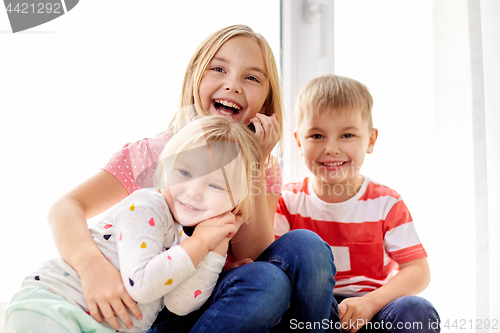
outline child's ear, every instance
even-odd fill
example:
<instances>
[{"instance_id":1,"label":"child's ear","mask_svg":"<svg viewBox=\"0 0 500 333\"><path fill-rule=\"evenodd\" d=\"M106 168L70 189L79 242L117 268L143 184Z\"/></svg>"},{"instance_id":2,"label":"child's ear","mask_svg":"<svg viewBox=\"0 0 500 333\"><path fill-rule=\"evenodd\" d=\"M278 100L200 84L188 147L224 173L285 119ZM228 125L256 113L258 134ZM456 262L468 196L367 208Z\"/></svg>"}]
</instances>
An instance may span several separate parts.
<instances>
[{"instance_id":1,"label":"child's ear","mask_svg":"<svg viewBox=\"0 0 500 333\"><path fill-rule=\"evenodd\" d=\"M368 148L367 153L370 154L373 152L374 146L376 142L378 135L378 130L375 128L374 127L371 131L371 133L369 139L369 144Z\"/></svg>"},{"instance_id":2,"label":"child's ear","mask_svg":"<svg viewBox=\"0 0 500 333\"><path fill-rule=\"evenodd\" d=\"M300 156L303 156L303 151L301 145L299 136L297 131L294 131L294 137L297 145L298 151Z\"/></svg>"}]
</instances>

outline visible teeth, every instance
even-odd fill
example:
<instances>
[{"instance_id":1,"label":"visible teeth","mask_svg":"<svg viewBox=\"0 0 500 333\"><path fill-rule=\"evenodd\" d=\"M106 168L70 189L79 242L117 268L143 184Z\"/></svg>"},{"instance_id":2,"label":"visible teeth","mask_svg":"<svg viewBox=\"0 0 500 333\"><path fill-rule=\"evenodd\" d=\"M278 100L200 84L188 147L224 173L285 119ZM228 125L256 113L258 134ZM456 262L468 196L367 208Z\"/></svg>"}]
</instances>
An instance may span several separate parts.
<instances>
[{"instance_id":1,"label":"visible teeth","mask_svg":"<svg viewBox=\"0 0 500 333\"><path fill-rule=\"evenodd\" d=\"M186 207L197 210L197 208L188 204L184 203L181 202L181 204L185 206Z\"/></svg>"},{"instance_id":2,"label":"visible teeth","mask_svg":"<svg viewBox=\"0 0 500 333\"><path fill-rule=\"evenodd\" d=\"M326 166L339 166L344 164L346 162L342 162L330 163L324 162L323 164Z\"/></svg>"},{"instance_id":3,"label":"visible teeth","mask_svg":"<svg viewBox=\"0 0 500 333\"><path fill-rule=\"evenodd\" d=\"M221 110L219 110L217 111L224 115L231 116L234 114L232 112L228 112Z\"/></svg>"},{"instance_id":4,"label":"visible teeth","mask_svg":"<svg viewBox=\"0 0 500 333\"><path fill-rule=\"evenodd\" d=\"M225 106L233 108L237 110L239 110L241 107L236 104L235 103L224 100L216 100L214 101Z\"/></svg>"}]
</instances>

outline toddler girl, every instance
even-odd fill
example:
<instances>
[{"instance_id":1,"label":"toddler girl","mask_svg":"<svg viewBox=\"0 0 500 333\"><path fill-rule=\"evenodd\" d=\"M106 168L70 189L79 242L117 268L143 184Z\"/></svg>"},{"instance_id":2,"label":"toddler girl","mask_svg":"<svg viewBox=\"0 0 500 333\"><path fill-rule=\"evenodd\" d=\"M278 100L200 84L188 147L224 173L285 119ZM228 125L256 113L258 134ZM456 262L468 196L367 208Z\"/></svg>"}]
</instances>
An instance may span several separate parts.
<instances>
[{"instance_id":1,"label":"toddler girl","mask_svg":"<svg viewBox=\"0 0 500 333\"><path fill-rule=\"evenodd\" d=\"M247 128L225 117L216 116L203 118L186 125L165 147L161 155L156 177L159 187L139 189L105 212L90 233L105 257L120 271L123 284L142 312L142 320L133 319L133 325L122 326L121 332L144 332L150 327L163 305L178 315L185 315L200 308L211 294L224 264L229 240L236 232L241 221L247 219L252 206L253 197L247 195L251 180L255 175L251 164L258 163L260 156L257 139ZM78 273L62 259L57 258L49 261L23 281L23 287L13 298L5 312L5 332L115 332L108 323L100 324L89 315ZM189 238L183 227L197 226Z\"/></svg>"}]
</instances>

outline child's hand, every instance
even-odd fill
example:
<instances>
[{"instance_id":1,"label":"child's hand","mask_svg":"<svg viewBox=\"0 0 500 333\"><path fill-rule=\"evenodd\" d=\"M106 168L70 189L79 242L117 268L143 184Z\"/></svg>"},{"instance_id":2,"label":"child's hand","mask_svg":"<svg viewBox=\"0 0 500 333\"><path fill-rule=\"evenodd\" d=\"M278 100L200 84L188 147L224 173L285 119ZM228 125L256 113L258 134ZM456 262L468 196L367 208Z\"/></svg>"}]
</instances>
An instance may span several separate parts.
<instances>
[{"instance_id":1,"label":"child's hand","mask_svg":"<svg viewBox=\"0 0 500 333\"><path fill-rule=\"evenodd\" d=\"M245 258L240 260L232 262L226 262L226 264L224 266L223 270L227 270L245 265L246 264L255 262L250 258Z\"/></svg>"},{"instance_id":2,"label":"child's hand","mask_svg":"<svg viewBox=\"0 0 500 333\"><path fill-rule=\"evenodd\" d=\"M280 139L278 118L277 114L273 114L269 117L261 113L257 113L255 117L249 120L254 124L255 128L255 134L260 144L261 148L262 158L265 159L269 155L276 144Z\"/></svg>"},{"instance_id":3,"label":"child's hand","mask_svg":"<svg viewBox=\"0 0 500 333\"><path fill-rule=\"evenodd\" d=\"M238 215L234 215L235 220L236 232L223 239L216 247L211 250L212 251L217 253L221 255L221 256L225 256L228 252L229 242L234 235L242 224L243 222L241 215L237 214ZM244 263L241 261L239 265L238 266L239 266L249 262L245 259L246 262ZM252 259L248 258L246 259L250 260Z\"/></svg>"},{"instance_id":4,"label":"child's hand","mask_svg":"<svg viewBox=\"0 0 500 333\"><path fill-rule=\"evenodd\" d=\"M204 221L199 223L196 227L192 236L191 237L201 240L205 244L206 244L211 251L222 241L226 238L230 239L237 231L239 227L236 222L237 222L235 215L229 212L220 215Z\"/></svg>"},{"instance_id":5,"label":"child's hand","mask_svg":"<svg viewBox=\"0 0 500 333\"><path fill-rule=\"evenodd\" d=\"M338 308L339 312L339 316L342 324L342 331L352 333L356 332L369 321L375 316L376 312L370 302L362 297L352 297L344 299L340 304Z\"/></svg>"},{"instance_id":6,"label":"child's hand","mask_svg":"<svg viewBox=\"0 0 500 333\"><path fill-rule=\"evenodd\" d=\"M127 327L132 328L133 324L126 309L128 308L138 320L142 320L142 315L135 301L128 294L124 286L119 272L111 265L106 260L105 265L100 265L99 260L95 260L93 266L85 269L81 275L82 285L84 296L91 316L97 321L103 323L105 319L114 329L120 329L120 325L116 319L115 313Z\"/></svg>"},{"instance_id":7,"label":"child's hand","mask_svg":"<svg viewBox=\"0 0 500 333\"><path fill-rule=\"evenodd\" d=\"M221 255L221 256L225 256L228 252L229 242L241 225L243 221L240 215L234 215L236 229L235 233L231 234L227 237L222 240L219 244L212 249L210 250L212 251Z\"/></svg>"},{"instance_id":8,"label":"child's hand","mask_svg":"<svg viewBox=\"0 0 500 333\"><path fill-rule=\"evenodd\" d=\"M216 246L210 251L212 251L224 257L227 254L229 245L230 238L228 237L226 237Z\"/></svg>"}]
</instances>

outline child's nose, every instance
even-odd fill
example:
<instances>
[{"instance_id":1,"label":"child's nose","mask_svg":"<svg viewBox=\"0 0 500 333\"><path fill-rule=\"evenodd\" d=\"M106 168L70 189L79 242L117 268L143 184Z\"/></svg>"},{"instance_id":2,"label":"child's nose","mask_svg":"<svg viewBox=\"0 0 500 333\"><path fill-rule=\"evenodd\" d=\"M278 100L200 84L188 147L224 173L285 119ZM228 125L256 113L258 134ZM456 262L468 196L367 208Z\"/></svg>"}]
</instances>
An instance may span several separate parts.
<instances>
[{"instance_id":1,"label":"child's nose","mask_svg":"<svg viewBox=\"0 0 500 333\"><path fill-rule=\"evenodd\" d=\"M202 196L203 190L202 192L202 187L197 184L194 183L189 185L192 185L190 186L186 189L186 195L190 197L190 198L197 199L201 198Z\"/></svg>"},{"instance_id":2,"label":"child's nose","mask_svg":"<svg viewBox=\"0 0 500 333\"><path fill-rule=\"evenodd\" d=\"M237 93L241 93L241 88L239 82L239 81L236 77L232 77L228 75L228 76L225 83L224 84L224 89L227 91L231 91Z\"/></svg>"},{"instance_id":3,"label":"child's nose","mask_svg":"<svg viewBox=\"0 0 500 333\"><path fill-rule=\"evenodd\" d=\"M329 141L326 146L325 151L326 154L333 155L337 155L341 153L340 145L335 141Z\"/></svg>"}]
</instances>

